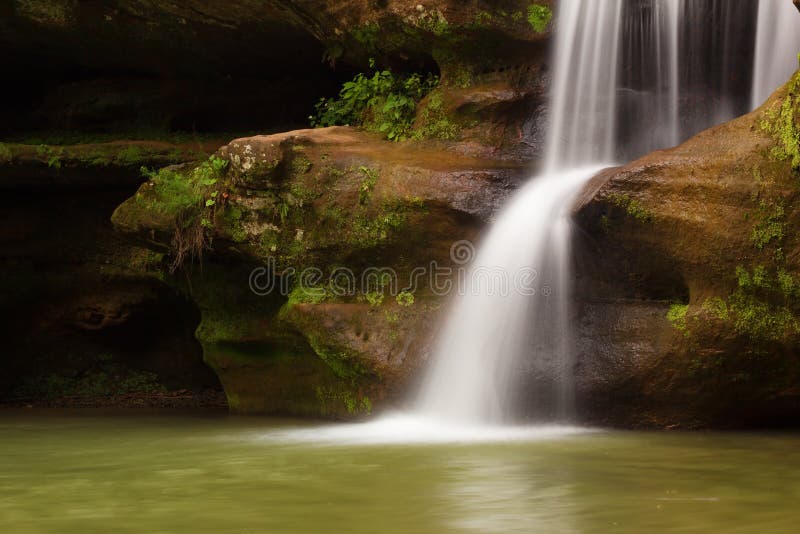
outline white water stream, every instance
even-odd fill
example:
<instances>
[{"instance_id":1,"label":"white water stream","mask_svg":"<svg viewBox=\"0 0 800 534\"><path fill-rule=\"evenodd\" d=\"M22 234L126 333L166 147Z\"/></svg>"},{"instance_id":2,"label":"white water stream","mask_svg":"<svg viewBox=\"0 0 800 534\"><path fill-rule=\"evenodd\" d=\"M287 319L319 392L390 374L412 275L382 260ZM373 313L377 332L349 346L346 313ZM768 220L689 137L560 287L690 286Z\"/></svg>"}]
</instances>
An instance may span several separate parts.
<instances>
[{"instance_id":1,"label":"white water stream","mask_svg":"<svg viewBox=\"0 0 800 534\"><path fill-rule=\"evenodd\" d=\"M760 0L759 6L757 38L753 76L752 109L757 108L798 69L798 53L800 53L800 15L790 1L778 0Z\"/></svg>"},{"instance_id":2,"label":"white water stream","mask_svg":"<svg viewBox=\"0 0 800 534\"><path fill-rule=\"evenodd\" d=\"M602 168L677 143L702 129L744 112L750 103L735 84L742 62L737 60L750 45L741 43L745 27L753 32L754 0L560 0L557 4L550 125L543 173L535 177L513 197L484 237L467 275L464 291L453 300L414 410L365 424L344 425L291 435L289 439L368 443L521 440L553 437L578 431L572 426L519 426L518 396L522 376L533 374L542 383L549 383L547 409L537 418L565 424L574 417L574 371L575 357L571 287L571 210L584 184ZM756 72L764 92L771 92L789 77L789 57L800 32L787 29L799 19L788 0L762 0ZM763 16L779 2L786 14ZM767 26L772 19L777 25L772 33Z\"/></svg>"},{"instance_id":3,"label":"white water stream","mask_svg":"<svg viewBox=\"0 0 800 534\"><path fill-rule=\"evenodd\" d=\"M466 292L455 299L418 400L418 412L432 418L474 424L499 424L513 421L518 411L515 402L521 375L533 375L538 383L550 383L549 398L535 415L568 423L574 415L574 376L575 355L571 291L570 216L575 200L585 183L601 169L610 165L622 155L631 156L670 146L710 123L733 118L728 78L736 62L731 60L736 43L730 38L744 17L749 4L741 1L655 0L648 2L626 2L622 0L561 0L558 4L550 128L544 172L521 189L501 213L485 237L467 276ZM717 99L698 122L681 127L681 87L718 88ZM722 66L720 72L701 73L703 63L695 57L705 52L718 55L708 61ZM497 290L505 285L485 280L488 272L503 278L510 290L506 294ZM700 15L705 6L716 26L707 28ZM621 117L630 139L626 146L620 146ZM633 107L642 113L634 121L624 115Z\"/></svg>"}]
</instances>

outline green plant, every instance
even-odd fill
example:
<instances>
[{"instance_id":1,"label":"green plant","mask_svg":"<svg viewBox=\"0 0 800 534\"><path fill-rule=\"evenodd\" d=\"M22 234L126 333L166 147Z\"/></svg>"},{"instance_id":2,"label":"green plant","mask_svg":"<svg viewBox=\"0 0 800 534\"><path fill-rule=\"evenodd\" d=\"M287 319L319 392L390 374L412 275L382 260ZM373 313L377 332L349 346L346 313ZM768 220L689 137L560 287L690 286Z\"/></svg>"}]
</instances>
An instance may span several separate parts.
<instances>
[{"instance_id":1,"label":"green plant","mask_svg":"<svg viewBox=\"0 0 800 534\"><path fill-rule=\"evenodd\" d=\"M11 162L13 158L13 154L10 148L4 144L0 142L0 163L4 163Z\"/></svg>"},{"instance_id":2,"label":"green plant","mask_svg":"<svg viewBox=\"0 0 800 534\"><path fill-rule=\"evenodd\" d=\"M637 201L626 194L613 194L609 196L609 200L616 206L624 209L629 216L641 222L646 223L652 222L655 218L655 214Z\"/></svg>"},{"instance_id":3,"label":"green plant","mask_svg":"<svg viewBox=\"0 0 800 534\"><path fill-rule=\"evenodd\" d=\"M669 320L673 327L688 336L687 317L689 306L682 304L673 304L667 312L667 319Z\"/></svg>"},{"instance_id":4,"label":"green plant","mask_svg":"<svg viewBox=\"0 0 800 534\"><path fill-rule=\"evenodd\" d=\"M52 155L48 160L47 164L49 168L58 170L61 169L62 163L61 165L61 160L59 155Z\"/></svg>"},{"instance_id":5,"label":"green plant","mask_svg":"<svg viewBox=\"0 0 800 534\"><path fill-rule=\"evenodd\" d=\"M316 285L317 286L306 286L298 282L295 286L289 296L287 304L289 308L297 304L319 304L324 302L332 296L324 287Z\"/></svg>"},{"instance_id":6,"label":"green plant","mask_svg":"<svg viewBox=\"0 0 800 534\"><path fill-rule=\"evenodd\" d=\"M762 250L772 241L778 242L782 241L785 235L786 228L786 224L784 220L785 210L782 202L772 203L768 203L762 200L759 204L756 214L757 221L752 230L751 241L758 250Z\"/></svg>"},{"instance_id":7,"label":"green plant","mask_svg":"<svg viewBox=\"0 0 800 534\"><path fill-rule=\"evenodd\" d=\"M367 302L373 307L378 307L382 305L386 296L381 292L375 291L365 293L364 297Z\"/></svg>"},{"instance_id":8,"label":"green plant","mask_svg":"<svg viewBox=\"0 0 800 534\"><path fill-rule=\"evenodd\" d=\"M783 340L784 336L800 334L800 322L798 318L800 291L800 283L788 272L781 270L772 275L764 266L757 266L752 271L740 266L736 270L737 289L726 299L717 297L706 301L703 308L710 312L714 317L731 325L737 333L746 336L755 342L777 342Z\"/></svg>"},{"instance_id":9,"label":"green plant","mask_svg":"<svg viewBox=\"0 0 800 534\"><path fill-rule=\"evenodd\" d=\"M552 10L546 6L538 4L531 4L528 8L528 22L536 33L542 33L546 30L552 19L553 15Z\"/></svg>"},{"instance_id":10,"label":"green plant","mask_svg":"<svg viewBox=\"0 0 800 534\"><path fill-rule=\"evenodd\" d=\"M44 144L41 144L37 146L35 150L37 155L41 158L45 158L49 155L51 151L50 147Z\"/></svg>"},{"instance_id":11,"label":"green plant","mask_svg":"<svg viewBox=\"0 0 800 534\"><path fill-rule=\"evenodd\" d=\"M365 177L359 187L359 203L363 205L367 204L371 197L372 192L377 182L379 171L364 166L360 166L359 170Z\"/></svg>"},{"instance_id":12,"label":"green plant","mask_svg":"<svg viewBox=\"0 0 800 534\"><path fill-rule=\"evenodd\" d=\"M461 131L461 127L450 119L445 110L444 105L443 98L439 90L434 90L429 97L427 103L421 112L412 136L416 140L432 139L455 140L460 136Z\"/></svg>"},{"instance_id":13,"label":"green plant","mask_svg":"<svg viewBox=\"0 0 800 534\"><path fill-rule=\"evenodd\" d=\"M778 143L772 150L773 157L781 161L786 160L790 161L793 169L797 171L800 170L800 128L797 123L796 116L796 110L798 106L800 87L800 74L796 74L791 81L788 94L784 99L779 109L773 108L767 111L760 125L762 130L772 135Z\"/></svg>"},{"instance_id":14,"label":"green plant","mask_svg":"<svg viewBox=\"0 0 800 534\"><path fill-rule=\"evenodd\" d=\"M337 98L324 98L317 103L315 115L311 117L312 126L321 127L340 125L361 126L370 131L380 132L388 139L396 141L405 140L409 135L415 114L417 103L438 84L438 77L430 74L424 77L419 74L397 76L389 69L374 72L371 77L359 72L353 80L345 83ZM370 65L374 69L375 63L371 59Z\"/></svg>"},{"instance_id":15,"label":"green plant","mask_svg":"<svg viewBox=\"0 0 800 534\"><path fill-rule=\"evenodd\" d=\"M184 262L187 257L193 258L202 256L202 252L209 247L210 239L206 232L213 228L213 222L219 190L215 187L227 168L229 161L213 156L186 172L168 167L154 172L142 166L142 173L150 179L152 193L143 199L137 195L137 201L147 202L149 209L173 218L175 229L172 242L173 261L171 271L177 270Z\"/></svg>"},{"instance_id":16,"label":"green plant","mask_svg":"<svg viewBox=\"0 0 800 534\"><path fill-rule=\"evenodd\" d=\"M406 291L402 291L396 296L396 300L397 304L404 307L408 307L413 306L415 302L415 298L413 293Z\"/></svg>"},{"instance_id":17,"label":"green plant","mask_svg":"<svg viewBox=\"0 0 800 534\"><path fill-rule=\"evenodd\" d=\"M437 9L424 11L414 18L409 20L418 28L431 33L437 36L442 36L447 34L450 30L449 23L441 11Z\"/></svg>"},{"instance_id":18,"label":"green plant","mask_svg":"<svg viewBox=\"0 0 800 534\"><path fill-rule=\"evenodd\" d=\"M37 146L35 150L38 157L46 161L49 168L57 170L61 169L62 165L61 159L64 154L63 147L55 150L49 146L42 144Z\"/></svg>"},{"instance_id":19,"label":"green plant","mask_svg":"<svg viewBox=\"0 0 800 534\"><path fill-rule=\"evenodd\" d=\"M492 14L486 11L479 11L475 16L474 22L475 26L480 27L488 26L492 23L493 19Z\"/></svg>"},{"instance_id":20,"label":"green plant","mask_svg":"<svg viewBox=\"0 0 800 534\"><path fill-rule=\"evenodd\" d=\"M373 407L372 403L369 397L363 397L361 400L361 408L363 413L367 415L369 415L372 413Z\"/></svg>"},{"instance_id":21,"label":"green plant","mask_svg":"<svg viewBox=\"0 0 800 534\"><path fill-rule=\"evenodd\" d=\"M134 145L130 145L117 153L115 159L120 165L134 167L140 165L145 155L144 151L139 147Z\"/></svg>"},{"instance_id":22,"label":"green plant","mask_svg":"<svg viewBox=\"0 0 800 534\"><path fill-rule=\"evenodd\" d=\"M285 200L280 201L275 207L275 211L279 218L280 218L281 224L285 224L286 221L289 215L290 209L290 204Z\"/></svg>"},{"instance_id":23,"label":"green plant","mask_svg":"<svg viewBox=\"0 0 800 534\"><path fill-rule=\"evenodd\" d=\"M380 25L376 22L368 22L350 30L350 35L365 49L369 51L375 50L380 40Z\"/></svg>"}]
</instances>

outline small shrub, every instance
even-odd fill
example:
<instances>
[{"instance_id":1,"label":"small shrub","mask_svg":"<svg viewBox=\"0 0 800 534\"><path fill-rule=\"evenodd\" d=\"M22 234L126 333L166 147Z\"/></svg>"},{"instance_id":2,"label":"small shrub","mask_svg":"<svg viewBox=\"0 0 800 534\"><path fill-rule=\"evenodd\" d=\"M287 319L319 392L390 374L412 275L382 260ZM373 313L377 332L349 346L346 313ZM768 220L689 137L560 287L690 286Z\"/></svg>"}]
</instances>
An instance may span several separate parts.
<instances>
[{"instance_id":1,"label":"small shrub","mask_svg":"<svg viewBox=\"0 0 800 534\"><path fill-rule=\"evenodd\" d=\"M364 295L365 300L373 307L378 307L382 305L384 301L385 297L382 292L372 291L374 292L369 292Z\"/></svg>"},{"instance_id":2,"label":"small shrub","mask_svg":"<svg viewBox=\"0 0 800 534\"><path fill-rule=\"evenodd\" d=\"M762 266L755 267L752 271L740 266L736 270L737 289L726 299L716 298L707 300L704 307L717 318L731 324L736 332L745 336L756 342L778 342L783 340L785 336L800 334L800 321L798 321L798 296L800 296L800 285L791 274L781 270L772 275Z\"/></svg>"},{"instance_id":3,"label":"small shrub","mask_svg":"<svg viewBox=\"0 0 800 534\"><path fill-rule=\"evenodd\" d=\"M315 115L311 117L312 126L323 127L342 125L361 126L368 130L382 133L387 139L397 141L405 140L409 136L418 102L439 83L438 77L430 74L424 77L418 73L405 76L397 76L389 69L375 72L370 76L360 73L352 80L345 83L337 98L324 98L317 103ZM374 60L370 64L374 69Z\"/></svg>"},{"instance_id":4,"label":"small shrub","mask_svg":"<svg viewBox=\"0 0 800 534\"><path fill-rule=\"evenodd\" d=\"M413 133L412 138L416 140L432 139L453 140L457 139L461 133L461 127L450 119L445 111L442 95L438 91L434 91L429 98L427 104L421 112L419 117L418 126Z\"/></svg>"},{"instance_id":5,"label":"small shrub","mask_svg":"<svg viewBox=\"0 0 800 534\"><path fill-rule=\"evenodd\" d=\"M48 160L47 164L49 168L57 170L60 170L62 165L61 166L61 161L60 156L56 155L52 155Z\"/></svg>"},{"instance_id":6,"label":"small shrub","mask_svg":"<svg viewBox=\"0 0 800 534\"><path fill-rule=\"evenodd\" d=\"M359 203L363 205L367 204L371 197L372 191L377 183L378 171L364 166L360 166L359 171L365 176L359 188Z\"/></svg>"},{"instance_id":7,"label":"small shrub","mask_svg":"<svg viewBox=\"0 0 800 534\"><path fill-rule=\"evenodd\" d=\"M415 302L415 298L413 293L405 291L399 293L396 297L396 301L400 306L407 307L413 306Z\"/></svg>"},{"instance_id":8,"label":"small shrub","mask_svg":"<svg viewBox=\"0 0 800 534\"><path fill-rule=\"evenodd\" d=\"M228 161L212 155L209 159L203 162L187 173L180 172L168 167L155 172L143 167L141 172L149 178L153 188L155 200L148 200L149 208L174 218L175 230L172 242L173 261L171 267L172 273L182 266L187 258L200 258L204 250L210 247L210 238L207 231L213 228L213 216L219 191L214 187L227 169Z\"/></svg>"},{"instance_id":9,"label":"small shrub","mask_svg":"<svg viewBox=\"0 0 800 534\"><path fill-rule=\"evenodd\" d=\"M688 305L678 304L673 304L667 312L667 319L669 320L673 327L685 334L688 335L687 322L687 315L689 307Z\"/></svg>"},{"instance_id":10,"label":"small shrub","mask_svg":"<svg viewBox=\"0 0 800 534\"><path fill-rule=\"evenodd\" d=\"M533 4L528 7L528 22L536 33L541 33L545 32L551 21L553 16L552 10L549 7L538 4Z\"/></svg>"}]
</instances>

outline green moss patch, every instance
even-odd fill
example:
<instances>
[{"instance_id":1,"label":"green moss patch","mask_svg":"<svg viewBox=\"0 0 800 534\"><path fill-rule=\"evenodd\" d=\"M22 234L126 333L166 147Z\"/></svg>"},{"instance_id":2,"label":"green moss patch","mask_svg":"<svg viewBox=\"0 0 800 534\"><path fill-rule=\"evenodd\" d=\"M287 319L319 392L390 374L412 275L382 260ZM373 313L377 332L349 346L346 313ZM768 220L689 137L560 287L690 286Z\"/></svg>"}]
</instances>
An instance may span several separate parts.
<instances>
[{"instance_id":1,"label":"green moss patch","mask_svg":"<svg viewBox=\"0 0 800 534\"><path fill-rule=\"evenodd\" d=\"M774 106L766 111L761 122L761 129L775 138L777 144L772 151L772 156L781 161L789 161L795 171L800 171L800 130L798 118L800 114L800 72L791 79L788 88L788 93L779 106Z\"/></svg>"},{"instance_id":2,"label":"green moss patch","mask_svg":"<svg viewBox=\"0 0 800 534\"><path fill-rule=\"evenodd\" d=\"M609 196L610 203L626 211L626 214L640 222L645 223L653 222L655 219L655 214L637 201L626 194L613 194Z\"/></svg>"},{"instance_id":3,"label":"green moss patch","mask_svg":"<svg viewBox=\"0 0 800 534\"><path fill-rule=\"evenodd\" d=\"M737 333L745 336L757 344L765 342L781 342L800 333L800 283L792 274L780 269L771 273L762 265L750 270L740 266L736 269L737 289L727 299L717 298L707 300L703 307L719 320L731 325Z\"/></svg>"},{"instance_id":4,"label":"green moss patch","mask_svg":"<svg viewBox=\"0 0 800 534\"><path fill-rule=\"evenodd\" d=\"M528 22L536 33L544 33L547 29L553 17L553 11L547 6L539 4L532 4L528 7L527 18Z\"/></svg>"}]
</instances>

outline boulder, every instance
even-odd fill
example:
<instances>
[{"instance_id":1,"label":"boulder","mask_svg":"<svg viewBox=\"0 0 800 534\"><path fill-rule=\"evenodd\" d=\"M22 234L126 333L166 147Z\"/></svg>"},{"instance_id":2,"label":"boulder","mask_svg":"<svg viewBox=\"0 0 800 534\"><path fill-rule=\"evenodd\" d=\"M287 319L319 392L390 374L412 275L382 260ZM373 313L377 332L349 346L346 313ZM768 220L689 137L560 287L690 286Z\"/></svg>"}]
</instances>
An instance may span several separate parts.
<instances>
[{"instance_id":1,"label":"boulder","mask_svg":"<svg viewBox=\"0 0 800 534\"><path fill-rule=\"evenodd\" d=\"M758 111L708 130L676 148L653 153L623 167L604 172L589 185L576 214L579 225L579 342L578 391L582 410L598 422L628 426L736 426L796 424L800 418L800 307L800 240L794 230L800 222L800 77L799 73Z\"/></svg>"},{"instance_id":2,"label":"boulder","mask_svg":"<svg viewBox=\"0 0 800 534\"><path fill-rule=\"evenodd\" d=\"M414 286L416 270L452 267L451 246L460 239L474 239L482 225L528 173L524 166L501 160L485 160L444 151L427 143L392 143L346 126L236 139L201 166L166 169L117 209L112 219L117 229L154 248L171 254L173 267L190 272L183 289L198 306L202 317L197 333L207 363L216 370L226 390L231 409L239 413L277 413L297 415L352 417L403 401L429 352L430 336L443 301L425 277ZM188 191L179 184L195 184Z\"/></svg>"}]
</instances>

